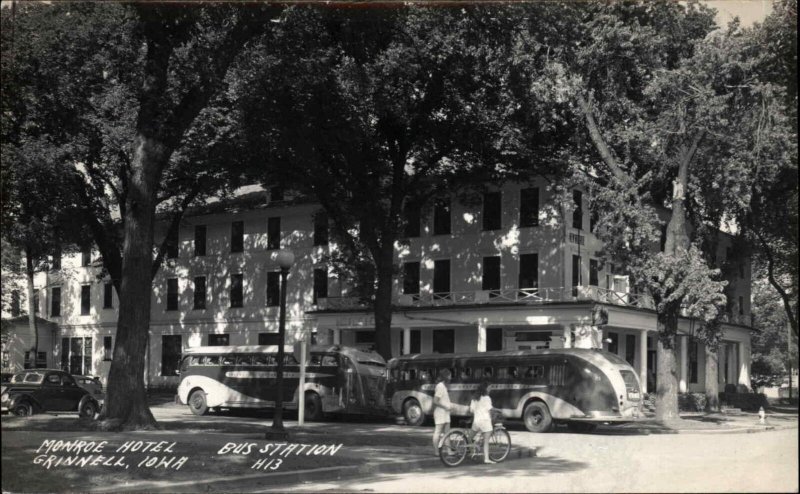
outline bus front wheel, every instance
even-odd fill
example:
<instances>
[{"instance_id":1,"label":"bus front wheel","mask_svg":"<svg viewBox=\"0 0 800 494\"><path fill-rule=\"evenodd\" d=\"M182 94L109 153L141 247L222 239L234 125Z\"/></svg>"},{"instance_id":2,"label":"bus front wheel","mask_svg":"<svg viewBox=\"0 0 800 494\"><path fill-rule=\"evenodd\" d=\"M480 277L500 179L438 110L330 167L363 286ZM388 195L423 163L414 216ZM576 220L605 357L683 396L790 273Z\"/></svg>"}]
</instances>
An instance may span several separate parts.
<instances>
[{"instance_id":1,"label":"bus front wheel","mask_svg":"<svg viewBox=\"0 0 800 494\"><path fill-rule=\"evenodd\" d=\"M192 392L189 397L188 402L189 407L193 414L198 416L202 416L207 413L209 408L207 404L205 394L202 390L199 389Z\"/></svg>"},{"instance_id":2,"label":"bus front wheel","mask_svg":"<svg viewBox=\"0 0 800 494\"><path fill-rule=\"evenodd\" d=\"M526 429L532 432L548 432L552 426L552 418L546 403L535 401L528 404L525 408L523 414L523 419Z\"/></svg>"},{"instance_id":3,"label":"bus front wheel","mask_svg":"<svg viewBox=\"0 0 800 494\"><path fill-rule=\"evenodd\" d=\"M323 419L323 411L321 399L317 393L308 390L305 395L305 403L304 418L310 421L318 421Z\"/></svg>"},{"instance_id":4,"label":"bus front wheel","mask_svg":"<svg viewBox=\"0 0 800 494\"><path fill-rule=\"evenodd\" d=\"M417 400L412 398L406 401L403 406L403 414L407 424L413 426L419 426L423 424L425 416L419 403Z\"/></svg>"}]
</instances>

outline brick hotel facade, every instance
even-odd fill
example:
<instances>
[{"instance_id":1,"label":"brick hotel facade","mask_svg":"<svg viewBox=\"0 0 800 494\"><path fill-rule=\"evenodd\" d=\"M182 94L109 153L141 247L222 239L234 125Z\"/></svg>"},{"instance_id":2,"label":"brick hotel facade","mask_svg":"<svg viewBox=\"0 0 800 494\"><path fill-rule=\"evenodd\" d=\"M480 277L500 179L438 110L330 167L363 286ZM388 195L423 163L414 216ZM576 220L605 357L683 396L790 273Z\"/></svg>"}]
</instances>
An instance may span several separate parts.
<instances>
[{"instance_id":1,"label":"brick hotel facade","mask_svg":"<svg viewBox=\"0 0 800 494\"><path fill-rule=\"evenodd\" d=\"M651 299L630 291L628 280L596 257L602 245L591 232L591 218L582 191L573 190L573 204L562 208L545 182L522 185L511 184L483 196L482 206L466 206L446 198L438 201L428 217L410 218L405 240L396 246L396 260L402 271L395 283L392 334L392 354L557 347L585 345L593 308L601 304L608 312L608 323L593 342L629 361L639 372L643 385L654 382L656 319ZM183 220L176 243L154 281L146 380L150 387L176 387L178 380L175 369L182 350L191 346L216 345L274 344L277 336L279 275L270 255L278 248L289 248L297 259L288 277L287 341L308 333L315 342L371 347L374 340L374 317L331 272L323 259L335 246L329 239L327 221L317 205L296 197L271 194L259 189L194 211ZM36 277L38 315L40 319L39 365L68 368L72 373L108 376L115 336L118 300L110 282L100 279L97 252L89 250L54 260L53 269ZM750 259L734 254L729 236L720 232L716 258L731 285L719 365L719 383L750 385ZM681 317L679 344L680 390L701 392L704 388L704 348L692 335L698 323ZM3 372L34 364L26 316L10 320L16 327L3 349Z\"/></svg>"}]
</instances>

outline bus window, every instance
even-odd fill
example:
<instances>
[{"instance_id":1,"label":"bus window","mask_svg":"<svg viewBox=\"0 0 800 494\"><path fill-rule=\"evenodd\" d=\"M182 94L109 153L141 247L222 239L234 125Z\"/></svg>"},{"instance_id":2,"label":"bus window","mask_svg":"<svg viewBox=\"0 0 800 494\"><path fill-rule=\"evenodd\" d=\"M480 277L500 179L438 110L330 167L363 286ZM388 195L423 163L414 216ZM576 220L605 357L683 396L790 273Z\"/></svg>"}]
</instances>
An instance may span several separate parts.
<instances>
[{"instance_id":1,"label":"bus window","mask_svg":"<svg viewBox=\"0 0 800 494\"><path fill-rule=\"evenodd\" d=\"M471 369L469 368L461 368L457 370L459 370L459 375L461 380L469 380L472 376Z\"/></svg>"},{"instance_id":2,"label":"bus window","mask_svg":"<svg viewBox=\"0 0 800 494\"><path fill-rule=\"evenodd\" d=\"M483 369L481 368L471 368L470 371L472 378L478 380L482 378L483 376Z\"/></svg>"},{"instance_id":3,"label":"bus window","mask_svg":"<svg viewBox=\"0 0 800 494\"><path fill-rule=\"evenodd\" d=\"M322 357L321 355L317 354L313 354L310 356L310 360L307 365L312 366L317 366L321 365Z\"/></svg>"},{"instance_id":4,"label":"bus window","mask_svg":"<svg viewBox=\"0 0 800 494\"><path fill-rule=\"evenodd\" d=\"M501 379L506 379L508 376L508 369L505 367L498 367L496 374L496 378Z\"/></svg>"},{"instance_id":5,"label":"bus window","mask_svg":"<svg viewBox=\"0 0 800 494\"><path fill-rule=\"evenodd\" d=\"M519 378L517 367L513 366L508 368L508 378L515 379Z\"/></svg>"},{"instance_id":6,"label":"bus window","mask_svg":"<svg viewBox=\"0 0 800 494\"><path fill-rule=\"evenodd\" d=\"M405 371L405 376L406 374L405 380L416 380L417 378L417 374L418 374L416 369L409 369Z\"/></svg>"},{"instance_id":7,"label":"bus window","mask_svg":"<svg viewBox=\"0 0 800 494\"><path fill-rule=\"evenodd\" d=\"M239 355L236 360L236 364L242 366L248 366L253 365L253 361L255 356L251 355Z\"/></svg>"},{"instance_id":8,"label":"bus window","mask_svg":"<svg viewBox=\"0 0 800 494\"><path fill-rule=\"evenodd\" d=\"M270 365L274 365L274 357L270 355L261 354L253 355L253 365L262 366Z\"/></svg>"},{"instance_id":9,"label":"bus window","mask_svg":"<svg viewBox=\"0 0 800 494\"><path fill-rule=\"evenodd\" d=\"M200 362L201 357L197 356L192 356L190 359L189 365L194 366L201 365Z\"/></svg>"},{"instance_id":10,"label":"bus window","mask_svg":"<svg viewBox=\"0 0 800 494\"><path fill-rule=\"evenodd\" d=\"M284 357L284 365L299 365L298 361L297 361L293 355L289 354L285 354Z\"/></svg>"},{"instance_id":11,"label":"bus window","mask_svg":"<svg viewBox=\"0 0 800 494\"><path fill-rule=\"evenodd\" d=\"M210 366L219 365L219 356L203 356L201 359L201 365Z\"/></svg>"},{"instance_id":12,"label":"bus window","mask_svg":"<svg viewBox=\"0 0 800 494\"><path fill-rule=\"evenodd\" d=\"M234 356L230 355L225 355L221 357L221 365L234 365L235 361L235 360Z\"/></svg>"},{"instance_id":13,"label":"bus window","mask_svg":"<svg viewBox=\"0 0 800 494\"><path fill-rule=\"evenodd\" d=\"M335 356L334 356L327 355L322 357L322 366L338 366L338 364Z\"/></svg>"},{"instance_id":14,"label":"bus window","mask_svg":"<svg viewBox=\"0 0 800 494\"><path fill-rule=\"evenodd\" d=\"M544 367L540 365L533 365L535 366L530 366L526 368L524 377L528 379L540 379L544 377Z\"/></svg>"},{"instance_id":15,"label":"bus window","mask_svg":"<svg viewBox=\"0 0 800 494\"><path fill-rule=\"evenodd\" d=\"M484 367L483 370L483 378L491 378L493 375L493 371L492 367Z\"/></svg>"}]
</instances>

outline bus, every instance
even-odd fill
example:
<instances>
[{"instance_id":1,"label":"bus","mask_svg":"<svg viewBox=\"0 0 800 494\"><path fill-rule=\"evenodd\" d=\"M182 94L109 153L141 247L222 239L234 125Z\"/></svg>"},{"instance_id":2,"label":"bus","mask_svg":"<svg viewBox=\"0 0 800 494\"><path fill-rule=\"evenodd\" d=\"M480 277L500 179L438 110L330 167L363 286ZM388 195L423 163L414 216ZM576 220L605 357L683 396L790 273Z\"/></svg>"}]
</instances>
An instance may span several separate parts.
<instances>
[{"instance_id":1,"label":"bus","mask_svg":"<svg viewBox=\"0 0 800 494\"><path fill-rule=\"evenodd\" d=\"M642 399L638 377L630 364L613 354L598 349L565 349L524 350L450 354L414 354L391 359L387 366L386 400L389 407L398 415L402 415L409 425L421 425L433 411L433 399L436 377L441 369L450 369L452 376L448 389L451 402L460 405L451 410L452 415L467 414L472 393L484 379L490 383L490 395L494 407L500 410L505 418L522 419L526 428L533 432L548 432L558 423L564 423L574 432L591 432L598 423L626 422L635 421L642 416Z\"/></svg>"},{"instance_id":2,"label":"bus","mask_svg":"<svg viewBox=\"0 0 800 494\"><path fill-rule=\"evenodd\" d=\"M176 398L179 403L187 405L194 415L204 415L210 410L241 408L269 409L275 406L277 384L276 379L278 346L207 346L188 349L182 356L179 371L181 378ZM311 345L306 367L305 394L305 419L320 420L326 413L365 414L382 414L386 413L383 392L385 384L385 361L380 355L338 345L326 346ZM285 347L283 374L283 389L284 409L297 409L299 392L299 364L293 355L291 347Z\"/></svg>"}]
</instances>

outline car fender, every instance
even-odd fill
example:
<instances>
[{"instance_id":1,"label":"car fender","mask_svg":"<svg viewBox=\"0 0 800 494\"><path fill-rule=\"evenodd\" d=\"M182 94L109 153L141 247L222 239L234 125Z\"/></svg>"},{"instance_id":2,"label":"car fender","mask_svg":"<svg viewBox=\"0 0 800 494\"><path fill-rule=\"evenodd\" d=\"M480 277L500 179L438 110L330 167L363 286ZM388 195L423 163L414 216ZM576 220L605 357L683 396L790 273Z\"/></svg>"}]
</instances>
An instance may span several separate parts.
<instances>
[{"instance_id":1,"label":"car fender","mask_svg":"<svg viewBox=\"0 0 800 494\"><path fill-rule=\"evenodd\" d=\"M35 397L27 393L18 393L11 396L10 399L9 408L12 409L16 406L21 403L29 403L33 407L34 411L42 410L43 408L41 404L35 398Z\"/></svg>"}]
</instances>

